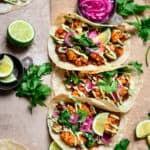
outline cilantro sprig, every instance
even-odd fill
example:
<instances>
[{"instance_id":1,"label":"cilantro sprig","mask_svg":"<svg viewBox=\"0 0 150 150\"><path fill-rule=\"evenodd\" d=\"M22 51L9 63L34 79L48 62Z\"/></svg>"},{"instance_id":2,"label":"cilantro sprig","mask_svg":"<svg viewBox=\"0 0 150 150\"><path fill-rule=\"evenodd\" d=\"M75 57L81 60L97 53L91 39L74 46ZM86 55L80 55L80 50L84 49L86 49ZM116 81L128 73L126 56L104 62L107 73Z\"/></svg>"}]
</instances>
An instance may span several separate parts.
<instances>
[{"instance_id":1,"label":"cilantro sprig","mask_svg":"<svg viewBox=\"0 0 150 150\"><path fill-rule=\"evenodd\" d=\"M71 72L67 77L64 82L65 84L69 84L71 80L74 84L79 84L81 81L78 76L76 72Z\"/></svg>"},{"instance_id":2,"label":"cilantro sprig","mask_svg":"<svg viewBox=\"0 0 150 150\"><path fill-rule=\"evenodd\" d=\"M130 142L128 139L124 139L119 142L121 143L119 143L115 146L114 150L127 150L127 148Z\"/></svg>"},{"instance_id":3,"label":"cilantro sprig","mask_svg":"<svg viewBox=\"0 0 150 150\"><path fill-rule=\"evenodd\" d=\"M129 22L127 23L136 27L138 31L138 36L145 42L147 42L150 38L150 18L142 17L141 21L140 22L138 18L137 21L133 22Z\"/></svg>"},{"instance_id":4,"label":"cilantro sprig","mask_svg":"<svg viewBox=\"0 0 150 150\"><path fill-rule=\"evenodd\" d=\"M142 74L143 72L142 67L142 63L140 63L136 61L132 61L128 63L130 64L129 65L135 68L139 74Z\"/></svg>"},{"instance_id":5,"label":"cilantro sprig","mask_svg":"<svg viewBox=\"0 0 150 150\"><path fill-rule=\"evenodd\" d=\"M41 105L42 106L46 106L44 102L44 101L49 94L50 94L51 90L51 88L47 85L42 83L41 77L50 73L51 73L52 69L51 64L49 63L45 63L41 65L31 65L29 69L29 70L26 71L23 77L23 79L20 85L17 90L16 96L20 97L24 97L28 98L31 105L31 111L32 109L32 108L37 106L37 104Z\"/></svg>"},{"instance_id":6,"label":"cilantro sprig","mask_svg":"<svg viewBox=\"0 0 150 150\"><path fill-rule=\"evenodd\" d=\"M90 133L83 133L83 134L87 139L87 143L86 144L88 148L92 147L94 143L94 139L92 134Z\"/></svg>"},{"instance_id":7,"label":"cilantro sprig","mask_svg":"<svg viewBox=\"0 0 150 150\"><path fill-rule=\"evenodd\" d=\"M139 5L134 3L134 0L118 0L116 1L117 3L117 13L124 17L128 17L128 16L140 13L146 10L146 9L150 9L150 6L148 5Z\"/></svg>"}]
</instances>

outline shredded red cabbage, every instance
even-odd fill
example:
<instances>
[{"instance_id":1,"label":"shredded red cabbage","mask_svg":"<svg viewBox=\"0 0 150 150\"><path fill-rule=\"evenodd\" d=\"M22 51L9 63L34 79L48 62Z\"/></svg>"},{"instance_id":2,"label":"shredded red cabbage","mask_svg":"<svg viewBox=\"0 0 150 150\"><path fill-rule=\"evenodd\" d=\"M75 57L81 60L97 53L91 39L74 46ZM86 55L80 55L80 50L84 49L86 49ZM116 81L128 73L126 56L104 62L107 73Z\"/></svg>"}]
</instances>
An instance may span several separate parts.
<instances>
[{"instance_id":1,"label":"shredded red cabbage","mask_svg":"<svg viewBox=\"0 0 150 150\"><path fill-rule=\"evenodd\" d=\"M68 32L65 36L64 40L66 44L70 47L73 47L73 44L69 41L69 37L75 34L72 32Z\"/></svg>"},{"instance_id":2,"label":"shredded red cabbage","mask_svg":"<svg viewBox=\"0 0 150 150\"><path fill-rule=\"evenodd\" d=\"M102 139L103 143L107 145L111 143L111 136L107 134L104 133L102 137L101 136L101 141Z\"/></svg>"},{"instance_id":3,"label":"shredded red cabbage","mask_svg":"<svg viewBox=\"0 0 150 150\"><path fill-rule=\"evenodd\" d=\"M91 116L87 117L86 121L81 124L80 131L83 132L87 132L91 133L94 131L92 129L93 117L89 117Z\"/></svg>"},{"instance_id":4,"label":"shredded red cabbage","mask_svg":"<svg viewBox=\"0 0 150 150\"><path fill-rule=\"evenodd\" d=\"M70 123L75 124L77 123L79 119L79 115L75 114L73 114L69 120Z\"/></svg>"},{"instance_id":5,"label":"shredded red cabbage","mask_svg":"<svg viewBox=\"0 0 150 150\"><path fill-rule=\"evenodd\" d=\"M104 22L108 21L114 9L114 0L79 0L79 10L82 15L88 19L95 22Z\"/></svg>"},{"instance_id":6,"label":"shredded red cabbage","mask_svg":"<svg viewBox=\"0 0 150 150\"><path fill-rule=\"evenodd\" d=\"M54 113L53 111L52 118L58 117L60 113L61 112L56 111Z\"/></svg>"}]
</instances>

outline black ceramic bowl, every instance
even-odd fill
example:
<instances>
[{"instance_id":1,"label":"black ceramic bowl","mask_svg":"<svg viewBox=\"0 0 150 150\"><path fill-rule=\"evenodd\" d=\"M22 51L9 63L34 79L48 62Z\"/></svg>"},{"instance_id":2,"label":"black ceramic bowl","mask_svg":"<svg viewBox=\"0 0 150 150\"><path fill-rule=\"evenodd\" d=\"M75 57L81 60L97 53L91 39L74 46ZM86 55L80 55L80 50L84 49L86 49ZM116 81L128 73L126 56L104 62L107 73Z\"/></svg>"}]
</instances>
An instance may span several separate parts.
<instances>
[{"instance_id":1,"label":"black ceramic bowl","mask_svg":"<svg viewBox=\"0 0 150 150\"><path fill-rule=\"evenodd\" d=\"M1 53L3 54L0 54L0 58L4 56L5 55L9 56L12 60L14 64L14 67L13 72L17 79L17 81L10 83L1 83L0 81L0 91L9 91L15 89L21 82L23 77L24 71L23 65L20 60L16 57L10 54L5 53Z\"/></svg>"},{"instance_id":2,"label":"black ceramic bowl","mask_svg":"<svg viewBox=\"0 0 150 150\"><path fill-rule=\"evenodd\" d=\"M84 15L80 9L80 0L78 0L77 3L77 11L79 15L87 19L92 22L97 23L104 24L108 24L111 19L114 15L116 11L116 0L113 0L113 9L110 15L108 20L104 21L94 21L89 19Z\"/></svg>"}]
</instances>

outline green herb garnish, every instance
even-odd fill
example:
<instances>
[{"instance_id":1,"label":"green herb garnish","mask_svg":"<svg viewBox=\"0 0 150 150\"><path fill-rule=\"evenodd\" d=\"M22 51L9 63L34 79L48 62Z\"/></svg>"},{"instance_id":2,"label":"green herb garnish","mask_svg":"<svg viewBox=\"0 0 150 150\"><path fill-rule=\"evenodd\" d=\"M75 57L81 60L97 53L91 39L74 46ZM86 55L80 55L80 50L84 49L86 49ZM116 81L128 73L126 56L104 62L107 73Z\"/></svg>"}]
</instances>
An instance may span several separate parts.
<instances>
[{"instance_id":1,"label":"green herb garnish","mask_svg":"<svg viewBox=\"0 0 150 150\"><path fill-rule=\"evenodd\" d=\"M50 94L51 90L48 86L42 83L41 77L47 74L51 73L52 70L51 65L50 63L44 63L44 64L37 66L39 65L31 65L28 71L26 71L23 77L22 83L20 85L17 90L16 96L21 97L26 97L29 99L31 106L31 111L33 106L34 107L38 104L42 106L46 106L44 102L44 101L49 94Z\"/></svg>"},{"instance_id":2,"label":"green herb garnish","mask_svg":"<svg viewBox=\"0 0 150 150\"><path fill-rule=\"evenodd\" d=\"M70 38L71 43L75 43L74 44L85 48L86 47L93 48L91 49L97 50L98 48L98 46L93 43L92 39L90 39L87 35L87 33L83 33L85 34L76 34Z\"/></svg>"},{"instance_id":3,"label":"green herb garnish","mask_svg":"<svg viewBox=\"0 0 150 150\"><path fill-rule=\"evenodd\" d=\"M120 141L120 143L115 146L114 150L127 150L127 148L130 142L128 139L124 139Z\"/></svg>"},{"instance_id":4,"label":"green herb garnish","mask_svg":"<svg viewBox=\"0 0 150 150\"><path fill-rule=\"evenodd\" d=\"M87 133L83 133L83 134L87 139L87 143L86 144L88 148L92 147L94 143L94 139L92 135L93 134Z\"/></svg>"},{"instance_id":5,"label":"green herb garnish","mask_svg":"<svg viewBox=\"0 0 150 150\"><path fill-rule=\"evenodd\" d=\"M148 114L149 120L150 118L150 111Z\"/></svg>"},{"instance_id":6,"label":"green herb garnish","mask_svg":"<svg viewBox=\"0 0 150 150\"><path fill-rule=\"evenodd\" d=\"M133 62L129 62L129 65L135 68L139 74L142 74L143 72L142 68L142 64L137 62L138 61L131 61Z\"/></svg>"},{"instance_id":7,"label":"green herb garnish","mask_svg":"<svg viewBox=\"0 0 150 150\"><path fill-rule=\"evenodd\" d=\"M64 84L69 84L71 81L76 84L79 84L81 81L77 75L76 72L71 72L67 77L67 78L64 82L66 83Z\"/></svg>"},{"instance_id":8,"label":"green herb garnish","mask_svg":"<svg viewBox=\"0 0 150 150\"><path fill-rule=\"evenodd\" d=\"M59 122L64 125L68 128L70 128L75 135L77 131L77 127L71 123L70 124L69 120L71 117L71 115L69 111L67 110L63 110L65 111L61 111L58 119Z\"/></svg>"},{"instance_id":9,"label":"green herb garnish","mask_svg":"<svg viewBox=\"0 0 150 150\"><path fill-rule=\"evenodd\" d=\"M88 116L88 112L86 111L80 110L76 113L79 115L79 122L84 122Z\"/></svg>"},{"instance_id":10,"label":"green herb garnish","mask_svg":"<svg viewBox=\"0 0 150 150\"><path fill-rule=\"evenodd\" d=\"M141 21L140 22L137 18L137 21L133 22L128 22L128 24L135 26L137 28L139 37L145 42L147 42L150 38L150 18L148 18L142 17Z\"/></svg>"},{"instance_id":11,"label":"green herb garnish","mask_svg":"<svg viewBox=\"0 0 150 150\"><path fill-rule=\"evenodd\" d=\"M140 13L146 10L147 9L149 9L150 7L149 5L139 5L134 3L134 0L119 0L115 1L117 2L117 13L121 15L122 16L127 17L134 14Z\"/></svg>"}]
</instances>

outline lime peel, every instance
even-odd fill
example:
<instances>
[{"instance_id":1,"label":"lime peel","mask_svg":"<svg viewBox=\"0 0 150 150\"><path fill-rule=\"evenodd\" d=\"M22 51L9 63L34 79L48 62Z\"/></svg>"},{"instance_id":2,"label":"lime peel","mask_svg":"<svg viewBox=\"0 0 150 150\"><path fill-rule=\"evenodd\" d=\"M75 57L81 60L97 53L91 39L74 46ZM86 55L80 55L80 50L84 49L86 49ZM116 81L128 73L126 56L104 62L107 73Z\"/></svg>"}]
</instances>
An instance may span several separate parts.
<instances>
[{"instance_id":1,"label":"lime peel","mask_svg":"<svg viewBox=\"0 0 150 150\"><path fill-rule=\"evenodd\" d=\"M107 118L108 120L109 113L104 112L106 113L101 113L97 115L94 119L93 124L93 129L96 134L100 136L102 136L104 132L105 128L105 124L107 123Z\"/></svg>"},{"instance_id":2,"label":"lime peel","mask_svg":"<svg viewBox=\"0 0 150 150\"><path fill-rule=\"evenodd\" d=\"M8 41L12 44L19 46L27 46L31 44L34 38L35 34L35 32L32 26L32 25L27 22L23 20L17 20L13 22L8 26L7 35L8 37Z\"/></svg>"},{"instance_id":3,"label":"lime peel","mask_svg":"<svg viewBox=\"0 0 150 150\"><path fill-rule=\"evenodd\" d=\"M9 56L5 55L4 55L2 60L0 60L0 78L4 78L8 76L12 73L14 66L13 62Z\"/></svg>"},{"instance_id":4,"label":"lime peel","mask_svg":"<svg viewBox=\"0 0 150 150\"><path fill-rule=\"evenodd\" d=\"M50 145L49 150L61 150L61 149L55 141L53 141Z\"/></svg>"},{"instance_id":5,"label":"lime peel","mask_svg":"<svg viewBox=\"0 0 150 150\"><path fill-rule=\"evenodd\" d=\"M139 122L136 128L136 137L139 138L144 138L149 135L150 135L150 120L143 120L145 121L141 121L140 124Z\"/></svg>"}]
</instances>

